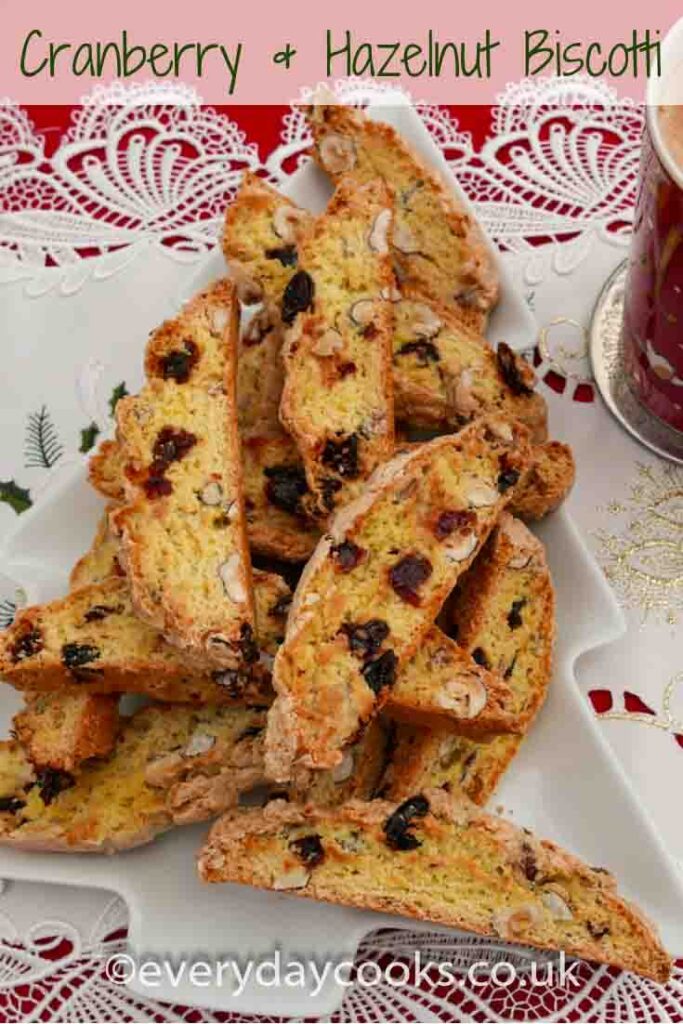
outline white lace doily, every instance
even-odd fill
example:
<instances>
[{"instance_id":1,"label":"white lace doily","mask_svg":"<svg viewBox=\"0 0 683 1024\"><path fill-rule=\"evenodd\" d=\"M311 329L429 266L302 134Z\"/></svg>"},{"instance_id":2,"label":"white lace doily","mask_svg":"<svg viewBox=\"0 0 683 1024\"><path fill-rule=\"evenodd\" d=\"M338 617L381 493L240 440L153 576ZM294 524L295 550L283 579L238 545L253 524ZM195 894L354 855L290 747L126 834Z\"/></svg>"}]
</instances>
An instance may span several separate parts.
<instances>
[{"instance_id":1,"label":"white lace doily","mask_svg":"<svg viewBox=\"0 0 683 1024\"><path fill-rule=\"evenodd\" d=\"M488 138L479 149L448 112L418 103L419 112L473 201L484 225L505 251L542 329L534 358L550 404L552 432L574 444L581 472L570 506L616 588L633 630L624 642L586 662L582 675L616 750L674 853L683 858L683 827L668 795L683 763L683 679L672 629L683 605L683 476L642 451L614 425L593 395L585 341L587 317L602 280L626 251L635 197L642 112L596 82L552 81L510 85L494 110ZM177 268L202 257L215 243L223 212L245 166L282 182L302 158L310 139L301 114L293 110L283 118L278 147L264 154L226 117L204 108L189 89L157 87L95 92L73 115L72 125L51 156L23 110L8 104L0 106L0 304L5 284L33 298L55 293L67 302L80 291L153 259L166 292L179 286ZM0 1000L6 1020L98 1021L199 1019L196 1012L142 1001L103 976L102 960L125 944L126 906L101 894L9 883L0 897ZM37 498L46 480L110 426L109 403L119 385L114 352L90 357L64 352L66 390L9 361L0 412L4 441L0 474L0 531ZM339 1020L567 1020L681 1020L683 969L666 988L606 969L582 965L579 991L497 989L351 988ZM488 943L396 931L371 936L358 954L363 958L402 957L415 947L463 964L501 952ZM0 588L0 625L8 621L22 596ZM344 82L341 92L360 99L369 87ZM608 463L593 459L596 436ZM201 1020L223 1020L225 1015L202 1012ZM524 957L505 953L523 969Z\"/></svg>"}]
</instances>

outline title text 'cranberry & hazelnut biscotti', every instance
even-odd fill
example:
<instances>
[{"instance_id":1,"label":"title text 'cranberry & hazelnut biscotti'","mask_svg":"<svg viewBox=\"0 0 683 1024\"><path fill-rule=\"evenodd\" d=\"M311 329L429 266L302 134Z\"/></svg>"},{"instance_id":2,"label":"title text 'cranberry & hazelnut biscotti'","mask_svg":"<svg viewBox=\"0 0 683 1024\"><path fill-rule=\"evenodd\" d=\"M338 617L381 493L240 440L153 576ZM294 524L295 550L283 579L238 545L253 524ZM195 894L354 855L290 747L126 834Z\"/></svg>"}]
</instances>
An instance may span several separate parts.
<instances>
[{"instance_id":1,"label":"title text 'cranberry & hazelnut biscotti'","mask_svg":"<svg viewBox=\"0 0 683 1024\"><path fill-rule=\"evenodd\" d=\"M284 642L276 657L273 681L278 695L269 717L267 739L267 769L274 779L286 779L296 761L314 769L332 767L341 760L343 749L386 700L399 670L415 653L460 575L468 568L508 501L529 459L528 433L522 425L490 417L476 421L456 435L442 437L400 454L376 471L359 499L339 511L308 564L297 588ZM353 643L354 629L371 618L382 622L382 639L367 652Z\"/></svg>"},{"instance_id":2,"label":"title text 'cranberry & hazelnut biscotti'","mask_svg":"<svg viewBox=\"0 0 683 1024\"><path fill-rule=\"evenodd\" d=\"M207 882L236 882L320 900L416 918L483 935L542 948L564 950L567 954L617 966L663 982L670 976L671 962L653 927L638 910L619 895L613 877L603 869L592 868L550 841L536 839L529 831L483 812L465 798L427 789L400 804L378 800L365 803L355 800L333 810L274 801L261 810L230 812L213 826L198 861L200 877Z\"/></svg>"},{"instance_id":3,"label":"title text 'cranberry & hazelnut biscotti'","mask_svg":"<svg viewBox=\"0 0 683 1024\"><path fill-rule=\"evenodd\" d=\"M316 104L306 109L314 140L314 156L322 168L336 181L345 173L352 173L362 181L383 178L395 193L395 226L391 244L399 286L412 286L450 306L476 328L481 329L498 296L498 281L493 255L478 225L437 172L426 164L389 124L371 120L364 112L341 105Z\"/></svg>"},{"instance_id":4,"label":"title text 'cranberry & hazelnut biscotti'","mask_svg":"<svg viewBox=\"0 0 683 1024\"><path fill-rule=\"evenodd\" d=\"M289 328L283 349L285 380L280 411L282 423L298 444L318 514L324 517L359 494L363 483L377 466L391 457L394 445L394 420L391 351L393 320L392 306L385 296L395 287L389 252L392 213L390 193L379 180L361 186L351 177L341 182L324 213L314 220L299 244L299 268L287 285L282 300L282 317Z\"/></svg>"}]
</instances>

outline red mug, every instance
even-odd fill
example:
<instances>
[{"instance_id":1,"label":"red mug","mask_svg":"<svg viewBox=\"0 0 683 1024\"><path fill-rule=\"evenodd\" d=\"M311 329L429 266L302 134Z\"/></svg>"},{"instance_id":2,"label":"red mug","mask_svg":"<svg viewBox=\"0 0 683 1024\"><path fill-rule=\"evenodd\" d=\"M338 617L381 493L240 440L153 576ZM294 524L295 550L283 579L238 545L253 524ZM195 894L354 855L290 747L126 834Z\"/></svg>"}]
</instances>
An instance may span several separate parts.
<instances>
[{"instance_id":1,"label":"red mug","mask_svg":"<svg viewBox=\"0 0 683 1024\"><path fill-rule=\"evenodd\" d=\"M625 295L622 331L624 366L630 386L636 397L649 411L672 427L683 432L683 110L681 90L683 86L683 23L681 19L665 39L663 54L664 79L651 81L648 87L646 126L644 131L639 186ZM667 89L667 68L675 74Z\"/></svg>"}]
</instances>

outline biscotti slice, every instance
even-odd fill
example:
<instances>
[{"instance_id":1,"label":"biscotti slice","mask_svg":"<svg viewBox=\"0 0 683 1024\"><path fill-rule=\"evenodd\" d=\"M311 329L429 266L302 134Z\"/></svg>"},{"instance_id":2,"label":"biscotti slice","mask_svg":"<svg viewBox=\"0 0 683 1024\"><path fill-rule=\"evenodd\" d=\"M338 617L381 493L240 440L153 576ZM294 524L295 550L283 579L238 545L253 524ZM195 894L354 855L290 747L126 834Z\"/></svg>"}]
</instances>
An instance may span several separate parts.
<instances>
[{"instance_id":1,"label":"biscotti slice","mask_svg":"<svg viewBox=\"0 0 683 1024\"><path fill-rule=\"evenodd\" d=\"M613 965L662 982L670 976L671 962L653 927L638 910L619 895L613 876L603 869L592 868L550 841L536 839L530 832L484 812L463 797L449 796L441 790L427 790L399 804L379 800L368 803L353 801L339 808L319 808L274 801L261 810L229 812L213 826L198 861L199 876L206 882L233 882L288 892L298 896L420 919L470 932L545 949L560 949L569 955Z\"/></svg>"},{"instance_id":2,"label":"biscotti slice","mask_svg":"<svg viewBox=\"0 0 683 1024\"><path fill-rule=\"evenodd\" d=\"M367 800L372 797L385 767L388 731L380 722L373 723L359 742L348 749L343 764L328 772L312 772L301 768L287 787L274 785L265 775L263 752L264 721L249 729L251 742L235 749L218 745L203 758L204 764L188 777L177 774L185 768L185 758L176 751L158 761L147 771L147 780L169 790L168 804L176 823L187 823L214 817L235 805L240 794L252 805L278 798L311 801L320 805L337 805L349 799Z\"/></svg>"},{"instance_id":3,"label":"biscotti slice","mask_svg":"<svg viewBox=\"0 0 683 1024\"><path fill-rule=\"evenodd\" d=\"M488 312L497 301L498 279L493 255L478 225L437 172L422 161L394 129L385 123L371 121L363 112L340 105L314 105L307 111L314 138L314 155L324 170L336 181L344 173L351 172L361 180L384 179L395 192L395 224L392 246L400 286L416 287L434 298L451 306L477 328L482 327Z\"/></svg>"},{"instance_id":4,"label":"biscotti slice","mask_svg":"<svg viewBox=\"0 0 683 1024\"><path fill-rule=\"evenodd\" d=\"M502 674L508 681L514 696L514 710L528 726L545 699L551 675L553 646L555 632L553 587L543 545L520 521L505 512L472 570L461 578L449 606L454 635L459 646L471 654L478 663Z\"/></svg>"},{"instance_id":5,"label":"biscotti slice","mask_svg":"<svg viewBox=\"0 0 683 1024\"><path fill-rule=\"evenodd\" d=\"M554 633L554 593L543 546L520 521L505 512L474 565L462 576L448 610L459 645L480 664L505 677L512 695L508 704L520 733L525 733L545 700L551 676ZM425 787L441 786L453 792L461 789L477 803L486 802L521 745L522 736L496 735L466 739L460 727L458 737L442 726L429 729L412 726L397 729L395 744L381 791L392 798L400 798Z\"/></svg>"},{"instance_id":6,"label":"biscotti slice","mask_svg":"<svg viewBox=\"0 0 683 1024\"><path fill-rule=\"evenodd\" d=\"M246 703L264 705L270 701L269 668L284 634L291 592L283 580L274 574L255 572L257 616L257 630L253 656L255 663L246 670L234 668L207 669L204 664L197 664L164 640L163 636L134 614L127 580L115 577L81 588L56 601L22 610L10 628L0 637L0 675L15 688L42 692L79 690L89 693L143 693L160 700L194 703Z\"/></svg>"},{"instance_id":7,"label":"biscotti slice","mask_svg":"<svg viewBox=\"0 0 683 1024\"><path fill-rule=\"evenodd\" d=\"M250 171L245 171L237 194L226 210L222 239L222 247L229 271L236 285L240 301L247 306L264 301L279 301L299 262L298 244L302 233L309 227L312 216L281 194L271 185Z\"/></svg>"},{"instance_id":8,"label":"biscotti slice","mask_svg":"<svg viewBox=\"0 0 683 1024\"><path fill-rule=\"evenodd\" d=\"M413 426L428 428L458 428L478 415L490 413L517 418L528 426L535 442L544 441L547 435L547 408L543 397L534 391L535 377L532 367L504 343L500 343L496 351L482 337L462 323L461 318L447 307L404 287L402 297L394 303L395 325L393 348L393 370L397 419Z\"/></svg>"},{"instance_id":9,"label":"biscotti slice","mask_svg":"<svg viewBox=\"0 0 683 1024\"><path fill-rule=\"evenodd\" d=\"M125 498L123 469L121 448L115 439L102 441L88 461L88 478L90 483L99 494L113 502L120 503Z\"/></svg>"},{"instance_id":10,"label":"biscotti slice","mask_svg":"<svg viewBox=\"0 0 683 1024\"><path fill-rule=\"evenodd\" d=\"M119 726L118 697L86 693L27 694L26 706L13 717L12 732L24 749L30 762L39 769L53 769L57 771L72 772L84 761L90 758L105 756L111 752L116 742Z\"/></svg>"},{"instance_id":11,"label":"biscotti slice","mask_svg":"<svg viewBox=\"0 0 683 1024\"><path fill-rule=\"evenodd\" d=\"M298 268L298 243L300 235L309 225L311 216L284 197L262 179L247 170L235 199L227 208L222 241L224 255L242 302L248 306L261 304L245 322L240 336L237 391L240 428L243 432L280 435L279 406L283 382L281 300L286 287Z\"/></svg>"},{"instance_id":12,"label":"biscotti slice","mask_svg":"<svg viewBox=\"0 0 683 1024\"><path fill-rule=\"evenodd\" d=\"M274 683L278 696L268 719L267 768L273 779L286 779L296 761L312 768L334 767L358 731L386 701L399 669L413 656L432 625L444 599L473 560L508 501L530 457L526 430L520 424L491 418L475 421L456 435L443 437L402 453L375 473L361 497L339 512L306 567L296 591L285 640L275 660ZM371 618L381 622L381 639L366 652L353 644L353 629Z\"/></svg>"},{"instance_id":13,"label":"biscotti slice","mask_svg":"<svg viewBox=\"0 0 683 1024\"><path fill-rule=\"evenodd\" d=\"M190 384L208 390L214 388L223 389L227 371L232 377L234 370L231 364L235 357L231 349L235 347L239 324L239 307L233 282L224 278L216 281L190 299L175 318L166 321L151 333L145 350L145 372L147 379L171 380L179 384Z\"/></svg>"},{"instance_id":14,"label":"biscotti slice","mask_svg":"<svg viewBox=\"0 0 683 1024\"><path fill-rule=\"evenodd\" d=\"M116 506L109 505L97 525L96 533L90 548L75 564L70 574L69 581L70 589L74 590L92 583L100 582L110 576L123 576L124 572L118 559L119 542L111 532L109 526L109 515Z\"/></svg>"},{"instance_id":15,"label":"biscotti slice","mask_svg":"<svg viewBox=\"0 0 683 1024\"><path fill-rule=\"evenodd\" d=\"M388 690L384 710L393 718L409 722L431 725L447 724L450 729L476 736L492 732L520 732L525 725L514 712L515 702L511 688L502 676L484 668L439 629L433 628L425 636L415 654L398 669L394 685ZM386 637L386 626L381 619L372 619L367 622L343 627L351 649L365 659L371 658L381 647Z\"/></svg>"},{"instance_id":16,"label":"biscotti slice","mask_svg":"<svg viewBox=\"0 0 683 1024\"><path fill-rule=\"evenodd\" d=\"M296 445L290 437L283 433L278 436L261 434L242 437L245 507L250 548L254 553L287 561L305 561L312 553L320 536L320 531L307 515L307 503L310 496L305 473Z\"/></svg>"},{"instance_id":17,"label":"biscotti slice","mask_svg":"<svg viewBox=\"0 0 683 1024\"><path fill-rule=\"evenodd\" d=\"M336 806L351 799L366 800L372 799L385 771L393 735L393 726L379 717L372 721L357 742L346 748L342 761L333 769L326 771L316 771L300 768L295 772L292 782L286 787L291 799L298 802L307 802L322 806Z\"/></svg>"},{"instance_id":18,"label":"biscotti slice","mask_svg":"<svg viewBox=\"0 0 683 1024\"><path fill-rule=\"evenodd\" d=\"M127 503L109 519L120 538L120 557L127 575L136 612L182 650L216 665L235 668L245 664L253 647L254 616L251 571L244 514L241 464L233 401L230 395L168 380L152 380L137 397L122 399L117 406L117 434L124 453Z\"/></svg>"},{"instance_id":19,"label":"biscotti slice","mask_svg":"<svg viewBox=\"0 0 683 1024\"><path fill-rule=\"evenodd\" d=\"M397 723L390 757L383 777L378 789L378 795L391 800L401 800L426 788L441 788L448 792L462 792L477 805L485 805L520 747L524 736L509 734L501 734L477 738L460 734L445 726L426 728L405 723Z\"/></svg>"},{"instance_id":20,"label":"biscotti slice","mask_svg":"<svg viewBox=\"0 0 683 1024\"><path fill-rule=\"evenodd\" d=\"M81 765L76 775L51 769L34 770L17 743L0 743L0 842L25 849L108 853L145 843L183 819L176 819L173 807L177 787L187 783L198 774L208 779L219 763L231 768L231 790L224 786L221 810L236 803L240 794L264 778L260 759L253 754L254 738L262 730L264 713L255 709L150 705L124 720L116 747L108 757ZM195 821L203 816L200 807L195 809Z\"/></svg>"},{"instance_id":21,"label":"biscotti slice","mask_svg":"<svg viewBox=\"0 0 683 1024\"><path fill-rule=\"evenodd\" d=\"M377 181L361 186L353 179L345 179L338 187L325 213L316 219L299 244L299 268L285 290L282 301L282 318L289 327L283 350L285 377L280 414L283 424L295 440L303 458L307 479L321 517L358 495L364 482L376 467L390 457L394 444L393 393L391 365L392 303L386 298L395 286L389 252L391 225L391 196L384 185Z\"/></svg>"},{"instance_id":22,"label":"biscotti slice","mask_svg":"<svg viewBox=\"0 0 683 1024\"><path fill-rule=\"evenodd\" d=\"M575 480L575 464L571 448L567 445L556 441L548 441L533 448L531 465L520 481L509 510L516 516L528 521L534 521L542 518L559 507L570 492Z\"/></svg>"}]
</instances>

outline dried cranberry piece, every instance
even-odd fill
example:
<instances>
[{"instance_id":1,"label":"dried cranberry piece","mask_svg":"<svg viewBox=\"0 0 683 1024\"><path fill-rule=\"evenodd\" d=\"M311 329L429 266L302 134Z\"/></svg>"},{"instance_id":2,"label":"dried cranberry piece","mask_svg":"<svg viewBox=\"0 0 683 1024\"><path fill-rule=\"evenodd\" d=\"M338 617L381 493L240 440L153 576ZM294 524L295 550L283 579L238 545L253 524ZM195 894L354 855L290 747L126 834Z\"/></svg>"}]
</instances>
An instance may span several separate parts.
<instances>
[{"instance_id":1,"label":"dried cranberry piece","mask_svg":"<svg viewBox=\"0 0 683 1024\"><path fill-rule=\"evenodd\" d=\"M449 536L456 530L472 527L476 522L476 514L471 510L448 510L441 513L437 519L434 528L434 533L438 540L443 540Z\"/></svg>"},{"instance_id":2,"label":"dried cranberry piece","mask_svg":"<svg viewBox=\"0 0 683 1024\"><path fill-rule=\"evenodd\" d=\"M472 657L475 662L482 667L490 670L490 664L484 651L482 647L476 647L472 652Z\"/></svg>"},{"instance_id":3,"label":"dried cranberry piece","mask_svg":"<svg viewBox=\"0 0 683 1024\"><path fill-rule=\"evenodd\" d=\"M25 806L25 801L15 796L7 796L3 797L0 797L0 812L4 812L15 813Z\"/></svg>"},{"instance_id":4,"label":"dried cranberry piece","mask_svg":"<svg viewBox=\"0 0 683 1024\"><path fill-rule=\"evenodd\" d=\"M419 365L425 367L431 362L435 363L440 361L440 354L434 344L426 340L422 339L404 344L397 352L398 356L414 354Z\"/></svg>"},{"instance_id":5,"label":"dried cranberry piece","mask_svg":"<svg viewBox=\"0 0 683 1024\"><path fill-rule=\"evenodd\" d=\"M429 577L432 573L432 566L429 560L423 556L411 554L406 556L393 566L389 573L390 583L397 594L405 601L414 606L419 606L420 600L417 590Z\"/></svg>"},{"instance_id":6,"label":"dried cranberry piece","mask_svg":"<svg viewBox=\"0 0 683 1024\"><path fill-rule=\"evenodd\" d=\"M323 504L328 511L333 511L335 504L335 496L342 487L341 481L328 477L324 477L321 482L321 488Z\"/></svg>"},{"instance_id":7,"label":"dried cranberry piece","mask_svg":"<svg viewBox=\"0 0 683 1024\"><path fill-rule=\"evenodd\" d=\"M239 648L245 663L252 664L259 660L259 648L255 638L253 628L247 623L243 623L240 632Z\"/></svg>"},{"instance_id":8,"label":"dried cranberry piece","mask_svg":"<svg viewBox=\"0 0 683 1024\"><path fill-rule=\"evenodd\" d=\"M376 695L383 689L391 686L395 683L398 661L397 657L393 651L389 650L376 659L366 663L361 670L367 684Z\"/></svg>"},{"instance_id":9,"label":"dried cranberry piece","mask_svg":"<svg viewBox=\"0 0 683 1024\"><path fill-rule=\"evenodd\" d=\"M303 516L304 512L301 498L309 492L303 467L296 466L278 465L265 468L264 474L267 479L265 487L266 498L276 507L293 515Z\"/></svg>"},{"instance_id":10,"label":"dried cranberry piece","mask_svg":"<svg viewBox=\"0 0 683 1024\"><path fill-rule=\"evenodd\" d=\"M523 598L518 600L513 601L512 605L507 617L508 626L512 631L522 626L523 622L522 617L520 613L527 603L527 599Z\"/></svg>"},{"instance_id":11,"label":"dried cranberry piece","mask_svg":"<svg viewBox=\"0 0 683 1024\"><path fill-rule=\"evenodd\" d=\"M191 340L184 340L182 349L173 349L160 358L159 363L160 374L165 379L172 379L181 385L189 380L192 370L199 358L199 350L195 342Z\"/></svg>"},{"instance_id":12,"label":"dried cranberry piece","mask_svg":"<svg viewBox=\"0 0 683 1024\"><path fill-rule=\"evenodd\" d=\"M180 461L192 448L197 442L197 436L181 428L165 427L158 434L152 451L154 468L162 471L175 461Z\"/></svg>"},{"instance_id":13,"label":"dried cranberry piece","mask_svg":"<svg viewBox=\"0 0 683 1024\"><path fill-rule=\"evenodd\" d=\"M359 655L365 660L373 657L381 647L389 634L390 630L386 622L380 619L371 619L364 623L344 623L340 631L347 636L350 652Z\"/></svg>"},{"instance_id":14,"label":"dried cranberry piece","mask_svg":"<svg viewBox=\"0 0 683 1024\"><path fill-rule=\"evenodd\" d=\"M75 781L73 776L66 772L50 768L46 768L36 773L36 783L43 803L47 806L63 791L73 786Z\"/></svg>"},{"instance_id":15,"label":"dried cranberry piece","mask_svg":"<svg viewBox=\"0 0 683 1024\"><path fill-rule=\"evenodd\" d=\"M607 924L597 925L590 921L586 922L586 927L589 933L596 941L601 939L610 933L610 928Z\"/></svg>"},{"instance_id":16,"label":"dried cranberry piece","mask_svg":"<svg viewBox=\"0 0 683 1024\"><path fill-rule=\"evenodd\" d=\"M63 645L62 650L62 661L65 666L70 669L78 669L100 658L100 651L97 646L89 644L82 644L71 642Z\"/></svg>"},{"instance_id":17,"label":"dried cranberry piece","mask_svg":"<svg viewBox=\"0 0 683 1024\"><path fill-rule=\"evenodd\" d=\"M338 367L338 373L340 380L347 376L355 374L357 370L356 364L352 361L344 362Z\"/></svg>"},{"instance_id":18,"label":"dried cranberry piece","mask_svg":"<svg viewBox=\"0 0 683 1024\"><path fill-rule=\"evenodd\" d=\"M346 540L332 547L330 553L335 560L340 570L344 572L348 572L357 566L365 553L364 549L350 541Z\"/></svg>"},{"instance_id":19,"label":"dried cranberry piece","mask_svg":"<svg viewBox=\"0 0 683 1024\"><path fill-rule=\"evenodd\" d=\"M510 488L516 485L520 476L520 471L510 468L508 469L502 470L497 479L497 486L500 493L505 493Z\"/></svg>"},{"instance_id":20,"label":"dried cranberry piece","mask_svg":"<svg viewBox=\"0 0 683 1024\"><path fill-rule=\"evenodd\" d=\"M43 648L43 640L42 633L36 629L25 631L15 642L11 648L10 655L13 662L16 663L37 655Z\"/></svg>"},{"instance_id":21,"label":"dried cranberry piece","mask_svg":"<svg viewBox=\"0 0 683 1024\"><path fill-rule=\"evenodd\" d=\"M284 290L281 308L281 318L285 324L291 325L298 314L308 309L312 304L315 290L313 279L305 270L299 270L292 277Z\"/></svg>"},{"instance_id":22,"label":"dried cranberry piece","mask_svg":"<svg viewBox=\"0 0 683 1024\"><path fill-rule=\"evenodd\" d=\"M535 854L532 848L528 843L524 842L521 848L520 863L520 867L525 877L532 883L536 878L538 873L538 868Z\"/></svg>"},{"instance_id":23,"label":"dried cranberry piece","mask_svg":"<svg viewBox=\"0 0 683 1024\"><path fill-rule=\"evenodd\" d=\"M272 260L278 260L282 266L289 267L296 266L298 261L298 254L295 246L283 246L269 249L265 252L266 258Z\"/></svg>"},{"instance_id":24,"label":"dried cranberry piece","mask_svg":"<svg viewBox=\"0 0 683 1024\"><path fill-rule=\"evenodd\" d=\"M518 481L520 476L520 472L515 466L511 465L510 459L508 453L504 453L500 458L499 462L500 466L500 471L497 482L498 489L500 493L504 493L511 487L515 486Z\"/></svg>"},{"instance_id":25,"label":"dried cranberry piece","mask_svg":"<svg viewBox=\"0 0 683 1024\"><path fill-rule=\"evenodd\" d=\"M358 477L360 471L359 460L359 444L357 434L352 434L338 441L327 439L321 455L323 464L331 468L341 477L348 479L354 479Z\"/></svg>"},{"instance_id":26,"label":"dried cranberry piece","mask_svg":"<svg viewBox=\"0 0 683 1024\"><path fill-rule=\"evenodd\" d=\"M518 358L510 347L504 342L500 342L496 353L498 368L503 379L514 395L521 396L528 396L533 393L533 389L523 379L518 362Z\"/></svg>"},{"instance_id":27,"label":"dried cranberry piece","mask_svg":"<svg viewBox=\"0 0 683 1024\"><path fill-rule=\"evenodd\" d=\"M398 851L405 851L415 849L422 845L420 840L411 831L415 823L414 818L423 818L429 813L429 802L421 793L402 802L383 824L387 845L391 848Z\"/></svg>"},{"instance_id":28,"label":"dried cranberry piece","mask_svg":"<svg viewBox=\"0 0 683 1024\"><path fill-rule=\"evenodd\" d=\"M379 333L379 329L375 322L371 320L371 322L364 326L361 331L362 336L367 340L373 340Z\"/></svg>"},{"instance_id":29,"label":"dried cranberry piece","mask_svg":"<svg viewBox=\"0 0 683 1024\"><path fill-rule=\"evenodd\" d=\"M120 613L122 607L118 606L95 605L88 610L84 616L84 621L88 623L101 620L112 614Z\"/></svg>"},{"instance_id":30,"label":"dried cranberry piece","mask_svg":"<svg viewBox=\"0 0 683 1024\"><path fill-rule=\"evenodd\" d=\"M146 496L151 500L160 497L170 495L173 490L172 483L162 474L154 474L150 472L143 485Z\"/></svg>"},{"instance_id":31,"label":"dried cranberry piece","mask_svg":"<svg viewBox=\"0 0 683 1024\"><path fill-rule=\"evenodd\" d=\"M313 833L293 840L289 843L289 847L303 863L308 867L315 867L324 860L325 854L320 835Z\"/></svg>"}]
</instances>

